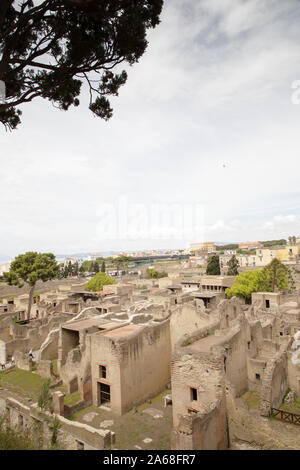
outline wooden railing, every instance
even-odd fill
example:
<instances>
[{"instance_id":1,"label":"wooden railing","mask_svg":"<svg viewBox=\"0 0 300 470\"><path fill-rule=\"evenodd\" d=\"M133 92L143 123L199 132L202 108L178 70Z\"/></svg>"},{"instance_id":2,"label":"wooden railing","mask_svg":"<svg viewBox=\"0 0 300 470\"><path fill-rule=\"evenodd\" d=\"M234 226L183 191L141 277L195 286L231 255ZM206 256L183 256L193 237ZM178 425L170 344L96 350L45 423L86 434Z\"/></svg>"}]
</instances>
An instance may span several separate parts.
<instances>
[{"instance_id":1,"label":"wooden railing","mask_svg":"<svg viewBox=\"0 0 300 470\"><path fill-rule=\"evenodd\" d=\"M271 409L272 416L276 417L276 416L281 420L290 423L300 425L300 414L297 414L293 413L278 409L272 408Z\"/></svg>"}]
</instances>

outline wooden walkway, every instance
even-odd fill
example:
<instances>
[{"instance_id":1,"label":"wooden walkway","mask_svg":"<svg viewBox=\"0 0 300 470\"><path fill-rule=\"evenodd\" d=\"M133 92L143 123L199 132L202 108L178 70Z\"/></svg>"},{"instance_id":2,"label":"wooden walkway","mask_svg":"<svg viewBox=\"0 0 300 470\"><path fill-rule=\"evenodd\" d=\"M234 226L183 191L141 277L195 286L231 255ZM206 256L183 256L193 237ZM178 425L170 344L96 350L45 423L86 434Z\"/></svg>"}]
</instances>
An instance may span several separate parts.
<instances>
[{"instance_id":1,"label":"wooden walkway","mask_svg":"<svg viewBox=\"0 0 300 470\"><path fill-rule=\"evenodd\" d=\"M288 423L300 425L300 415L289 412L286 411L273 408L271 408L272 417L273 416L277 416L279 419Z\"/></svg>"}]
</instances>

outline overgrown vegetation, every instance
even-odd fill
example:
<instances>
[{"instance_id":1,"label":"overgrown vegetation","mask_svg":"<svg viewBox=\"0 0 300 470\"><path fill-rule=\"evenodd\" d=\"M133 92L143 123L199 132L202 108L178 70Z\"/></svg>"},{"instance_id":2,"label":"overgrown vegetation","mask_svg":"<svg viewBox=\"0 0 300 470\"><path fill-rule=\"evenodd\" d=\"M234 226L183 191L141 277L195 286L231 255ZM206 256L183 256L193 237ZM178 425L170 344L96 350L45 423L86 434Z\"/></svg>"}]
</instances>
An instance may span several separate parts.
<instances>
[{"instance_id":1,"label":"overgrown vegetation","mask_svg":"<svg viewBox=\"0 0 300 470\"><path fill-rule=\"evenodd\" d=\"M239 263L235 255L233 255L229 261L227 273L227 275L231 276L235 276L239 274L238 270L239 264Z\"/></svg>"},{"instance_id":2,"label":"overgrown vegetation","mask_svg":"<svg viewBox=\"0 0 300 470\"><path fill-rule=\"evenodd\" d=\"M55 418L53 420L51 426L50 424L50 429L52 429L51 442L51 448L54 450L58 448L58 443L57 441L59 429L60 429L61 425L56 415Z\"/></svg>"},{"instance_id":3,"label":"overgrown vegetation","mask_svg":"<svg viewBox=\"0 0 300 470\"><path fill-rule=\"evenodd\" d=\"M38 406L39 406L41 410L48 410L50 406L51 399L50 390L50 384L51 382L49 378L45 383L43 383L41 390L40 395L38 399Z\"/></svg>"},{"instance_id":4,"label":"overgrown vegetation","mask_svg":"<svg viewBox=\"0 0 300 470\"><path fill-rule=\"evenodd\" d=\"M159 279L164 277L168 277L168 273L164 271L158 271L155 269L151 269L147 268L146 271L146 278L149 279Z\"/></svg>"},{"instance_id":5,"label":"overgrown vegetation","mask_svg":"<svg viewBox=\"0 0 300 470\"><path fill-rule=\"evenodd\" d=\"M25 431L18 429L12 429L4 425L4 420L3 417L0 421L0 450L35 450L36 448L35 444L31 436L30 430Z\"/></svg>"},{"instance_id":6,"label":"overgrown vegetation","mask_svg":"<svg viewBox=\"0 0 300 470\"><path fill-rule=\"evenodd\" d=\"M106 285L111 285L116 284L115 280L109 276L108 276L101 272L98 272L85 286L88 291L97 292L103 290L103 286Z\"/></svg>"},{"instance_id":7,"label":"overgrown vegetation","mask_svg":"<svg viewBox=\"0 0 300 470\"><path fill-rule=\"evenodd\" d=\"M282 246L286 246L287 242L285 239L281 239L277 240L262 241L259 243L262 243L264 247Z\"/></svg>"},{"instance_id":8,"label":"overgrown vegetation","mask_svg":"<svg viewBox=\"0 0 300 470\"><path fill-rule=\"evenodd\" d=\"M246 271L240 274L236 279L232 287L226 290L226 294L228 298L235 296L248 300L251 298L251 294L255 292L271 292L288 290L290 292L294 291L295 285L290 269L278 260L275 258L266 266L262 269L251 271Z\"/></svg>"},{"instance_id":9,"label":"overgrown vegetation","mask_svg":"<svg viewBox=\"0 0 300 470\"><path fill-rule=\"evenodd\" d=\"M247 403L250 408L259 409L260 407L260 397L259 392L258 392L254 390L249 390L242 394L240 398L241 398Z\"/></svg>"},{"instance_id":10,"label":"overgrown vegetation","mask_svg":"<svg viewBox=\"0 0 300 470\"><path fill-rule=\"evenodd\" d=\"M221 273L220 269L219 256L215 255L210 255L212 256L209 256L207 265L206 274L209 275L220 275Z\"/></svg>"},{"instance_id":11,"label":"overgrown vegetation","mask_svg":"<svg viewBox=\"0 0 300 470\"><path fill-rule=\"evenodd\" d=\"M24 254L18 255L11 264L10 267L9 272L3 274L7 283L12 286L18 286L19 288L23 287L26 282L30 287L27 311L27 319L29 319L33 299L34 291L37 281L40 280L44 282L57 278L59 274L59 268L54 254L48 253L27 252Z\"/></svg>"},{"instance_id":12,"label":"overgrown vegetation","mask_svg":"<svg viewBox=\"0 0 300 470\"><path fill-rule=\"evenodd\" d=\"M240 245L236 244L232 243L233 244L220 245L216 247L217 249L217 251L231 250L235 250L239 248L237 247Z\"/></svg>"}]
</instances>

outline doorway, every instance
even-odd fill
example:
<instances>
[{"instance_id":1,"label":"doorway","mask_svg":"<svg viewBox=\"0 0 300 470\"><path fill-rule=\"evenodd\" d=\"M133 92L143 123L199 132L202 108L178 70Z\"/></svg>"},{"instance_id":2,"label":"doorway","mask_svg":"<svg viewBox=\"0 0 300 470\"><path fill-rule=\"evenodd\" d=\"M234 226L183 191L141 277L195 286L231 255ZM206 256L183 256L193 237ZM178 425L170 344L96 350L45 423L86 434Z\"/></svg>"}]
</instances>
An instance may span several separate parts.
<instances>
[{"instance_id":1,"label":"doorway","mask_svg":"<svg viewBox=\"0 0 300 470\"><path fill-rule=\"evenodd\" d=\"M100 382L98 382L98 401L99 405L101 405L105 404L110 405L111 398L110 397L110 385Z\"/></svg>"}]
</instances>

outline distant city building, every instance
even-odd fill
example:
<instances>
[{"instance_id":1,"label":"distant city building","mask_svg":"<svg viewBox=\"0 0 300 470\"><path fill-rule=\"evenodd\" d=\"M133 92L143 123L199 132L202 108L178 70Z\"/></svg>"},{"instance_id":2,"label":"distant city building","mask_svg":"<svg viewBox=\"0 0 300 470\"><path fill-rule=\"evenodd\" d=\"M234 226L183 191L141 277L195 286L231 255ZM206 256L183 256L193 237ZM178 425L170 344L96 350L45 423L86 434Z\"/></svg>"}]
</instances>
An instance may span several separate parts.
<instances>
[{"instance_id":1,"label":"distant city building","mask_svg":"<svg viewBox=\"0 0 300 470\"><path fill-rule=\"evenodd\" d=\"M11 262L7 262L5 263L1 263L0 266L0 277L1 275L2 277L4 272L8 272L9 271Z\"/></svg>"},{"instance_id":2,"label":"distant city building","mask_svg":"<svg viewBox=\"0 0 300 470\"><path fill-rule=\"evenodd\" d=\"M244 250L251 250L261 248L263 248L263 244L259 242L244 242L239 244L239 249Z\"/></svg>"},{"instance_id":3,"label":"distant city building","mask_svg":"<svg viewBox=\"0 0 300 470\"><path fill-rule=\"evenodd\" d=\"M215 252L216 250L216 244L215 246L214 242L204 242L202 243L192 243L190 246L190 254L191 254L195 256L199 256L203 254L203 252L207 252L205 253L211 252Z\"/></svg>"}]
</instances>

